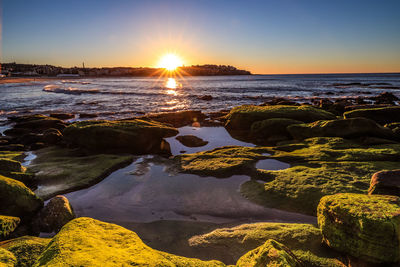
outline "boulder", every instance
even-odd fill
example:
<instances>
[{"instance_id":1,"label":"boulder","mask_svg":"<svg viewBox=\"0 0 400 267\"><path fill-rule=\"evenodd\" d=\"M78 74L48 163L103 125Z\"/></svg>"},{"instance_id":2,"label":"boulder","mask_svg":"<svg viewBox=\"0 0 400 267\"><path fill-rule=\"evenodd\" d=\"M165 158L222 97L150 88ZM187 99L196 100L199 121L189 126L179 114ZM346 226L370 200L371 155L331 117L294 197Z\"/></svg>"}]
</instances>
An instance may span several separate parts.
<instances>
[{"instance_id":1,"label":"boulder","mask_svg":"<svg viewBox=\"0 0 400 267\"><path fill-rule=\"evenodd\" d=\"M47 144L53 145L57 144L61 142L63 137L60 131L56 129L52 128L51 128L44 131L42 141Z\"/></svg>"},{"instance_id":2,"label":"boulder","mask_svg":"<svg viewBox=\"0 0 400 267\"><path fill-rule=\"evenodd\" d=\"M65 139L69 142L79 146L93 151L124 152L135 154L164 153L170 154L169 148L163 138L176 135L179 132L174 128L155 121L148 121L137 119L132 120L120 121L107 121L103 120L95 121L87 121L77 122L67 127L63 132Z\"/></svg>"},{"instance_id":3,"label":"boulder","mask_svg":"<svg viewBox=\"0 0 400 267\"><path fill-rule=\"evenodd\" d=\"M253 267L276 266L282 266L293 267L304 266L289 249L280 243L272 239L268 239L264 244L260 246L255 249L248 252L239 259L236 265L238 267Z\"/></svg>"},{"instance_id":4,"label":"boulder","mask_svg":"<svg viewBox=\"0 0 400 267\"><path fill-rule=\"evenodd\" d=\"M71 113L49 113L50 117L55 118L62 120L64 120L71 119L75 117L75 115Z\"/></svg>"},{"instance_id":5,"label":"boulder","mask_svg":"<svg viewBox=\"0 0 400 267\"><path fill-rule=\"evenodd\" d=\"M393 107L370 108L366 109L359 109L345 112L344 115L345 118L353 118L362 117L370 119L382 125L389 123L396 122L400 122L400 107L396 106L391 106Z\"/></svg>"},{"instance_id":6,"label":"boulder","mask_svg":"<svg viewBox=\"0 0 400 267\"><path fill-rule=\"evenodd\" d=\"M0 171L11 172L23 172L25 171L25 167L22 166L20 162L13 160L4 158L0 158Z\"/></svg>"},{"instance_id":7,"label":"boulder","mask_svg":"<svg viewBox=\"0 0 400 267\"><path fill-rule=\"evenodd\" d=\"M42 254L38 258L33 266L56 266L60 265L69 266L104 266L105 263L115 266L143 266L145 265L158 266L225 266L222 262L214 261L202 261L197 259L178 256L153 249L144 244L137 234L122 227L117 225L103 222L89 218L82 217L73 220L66 224L56 236L51 241Z\"/></svg>"},{"instance_id":8,"label":"boulder","mask_svg":"<svg viewBox=\"0 0 400 267\"><path fill-rule=\"evenodd\" d=\"M0 215L0 240L7 237L8 236L16 229L20 222L20 220L18 217L6 216Z\"/></svg>"},{"instance_id":9,"label":"boulder","mask_svg":"<svg viewBox=\"0 0 400 267\"><path fill-rule=\"evenodd\" d=\"M190 110L187 111L171 112L169 112L150 114L140 117L140 119L153 120L158 122L170 124L175 127L179 127L200 123L207 117L200 111Z\"/></svg>"},{"instance_id":10,"label":"boulder","mask_svg":"<svg viewBox=\"0 0 400 267\"><path fill-rule=\"evenodd\" d=\"M208 141L205 141L202 139L193 135L184 135L180 136L177 136L176 138L179 142L188 147L199 147L204 146L208 144Z\"/></svg>"},{"instance_id":11,"label":"boulder","mask_svg":"<svg viewBox=\"0 0 400 267\"><path fill-rule=\"evenodd\" d=\"M17 261L14 255L10 252L0 247L0 266L5 267L14 267L17 263Z\"/></svg>"},{"instance_id":12,"label":"boulder","mask_svg":"<svg viewBox=\"0 0 400 267\"><path fill-rule=\"evenodd\" d=\"M289 248L297 258L303 262L307 266L318 266L343 267L343 265L337 258L340 256L335 251L328 249L322 244L322 236L319 228L311 224L283 223L263 222L258 223L244 224L233 227L216 229L208 233L194 236L189 239L189 245L194 248L199 252L209 255L214 259L220 260L228 264L233 264L237 262L239 258L249 251L261 246L269 239L273 239Z\"/></svg>"},{"instance_id":13,"label":"boulder","mask_svg":"<svg viewBox=\"0 0 400 267\"><path fill-rule=\"evenodd\" d=\"M308 106L295 106L285 105L263 106L245 105L233 108L227 116L227 120L225 127L232 130L248 130L254 122L268 119L277 118L283 118L296 120L304 122L311 122L319 120L324 120L335 119L335 117L332 113L316 108Z\"/></svg>"},{"instance_id":14,"label":"boulder","mask_svg":"<svg viewBox=\"0 0 400 267\"><path fill-rule=\"evenodd\" d=\"M391 93L389 92L384 92L374 97L369 98L372 100L375 100L375 103L378 104L394 104L394 102L399 100L400 99Z\"/></svg>"},{"instance_id":15,"label":"boulder","mask_svg":"<svg viewBox=\"0 0 400 267\"><path fill-rule=\"evenodd\" d=\"M28 129L32 132L39 133L41 133L47 129L52 128L59 129L57 130L62 130L64 129L66 125L65 124L62 120L42 115L31 115L27 116L24 116L12 118L9 119L14 122L15 122L14 128L19 129Z\"/></svg>"},{"instance_id":16,"label":"boulder","mask_svg":"<svg viewBox=\"0 0 400 267\"><path fill-rule=\"evenodd\" d=\"M312 123L306 124L296 124L288 126L288 130L291 135L294 139L300 140L308 138L317 137L332 137L355 138L367 136L371 136L386 139L398 139L390 129L381 126L369 119L363 118L352 118L350 119L343 119L323 121L317 121Z\"/></svg>"},{"instance_id":17,"label":"boulder","mask_svg":"<svg viewBox=\"0 0 400 267\"><path fill-rule=\"evenodd\" d=\"M400 259L400 198L396 196L355 194L351 193L343 193L323 197L318 206L318 221L323 237L324 242L329 246L334 249L357 258L376 263L397 263Z\"/></svg>"},{"instance_id":18,"label":"boulder","mask_svg":"<svg viewBox=\"0 0 400 267\"><path fill-rule=\"evenodd\" d=\"M31 236L25 236L17 238L0 242L0 249L4 249L8 251L13 254L16 258L17 263L16 266L33 266L36 260L44 250L50 241L50 238L43 238Z\"/></svg>"},{"instance_id":19,"label":"boulder","mask_svg":"<svg viewBox=\"0 0 400 267\"><path fill-rule=\"evenodd\" d=\"M294 124L302 124L303 122L297 120L282 118L272 118L274 119L269 119L255 122L251 125L251 129L250 134L252 138L256 140L257 143L264 143L268 144L291 139L291 136L287 129L288 126Z\"/></svg>"},{"instance_id":20,"label":"boulder","mask_svg":"<svg viewBox=\"0 0 400 267\"><path fill-rule=\"evenodd\" d=\"M397 170L385 171L381 171L374 174L373 175L371 179L370 186L368 193L370 194L393 195L400 196L400 171L398 168Z\"/></svg>"},{"instance_id":21,"label":"boulder","mask_svg":"<svg viewBox=\"0 0 400 267\"><path fill-rule=\"evenodd\" d=\"M43 201L34 194L30 189L26 187L23 183L13 179L0 175L0 214L14 216L22 218L29 217L36 213L43 205Z\"/></svg>"},{"instance_id":22,"label":"boulder","mask_svg":"<svg viewBox=\"0 0 400 267\"><path fill-rule=\"evenodd\" d=\"M53 197L40 212L36 223L38 224L40 231L48 233L57 232L67 223L75 218L75 215L71 206L67 198L61 195L56 195L58 196Z\"/></svg>"}]
</instances>

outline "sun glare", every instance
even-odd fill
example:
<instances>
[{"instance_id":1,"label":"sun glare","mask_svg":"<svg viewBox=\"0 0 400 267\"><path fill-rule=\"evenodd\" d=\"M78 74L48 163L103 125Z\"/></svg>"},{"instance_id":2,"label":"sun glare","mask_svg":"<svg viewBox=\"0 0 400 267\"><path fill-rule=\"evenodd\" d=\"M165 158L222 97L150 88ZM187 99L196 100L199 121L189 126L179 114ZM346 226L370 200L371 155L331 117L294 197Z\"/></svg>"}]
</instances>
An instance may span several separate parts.
<instances>
[{"instance_id":1,"label":"sun glare","mask_svg":"<svg viewBox=\"0 0 400 267\"><path fill-rule=\"evenodd\" d=\"M175 68L182 66L183 64L182 60L176 55L174 54L165 54L161 59L158 65L159 68L164 68L169 71L173 71L177 69Z\"/></svg>"}]
</instances>

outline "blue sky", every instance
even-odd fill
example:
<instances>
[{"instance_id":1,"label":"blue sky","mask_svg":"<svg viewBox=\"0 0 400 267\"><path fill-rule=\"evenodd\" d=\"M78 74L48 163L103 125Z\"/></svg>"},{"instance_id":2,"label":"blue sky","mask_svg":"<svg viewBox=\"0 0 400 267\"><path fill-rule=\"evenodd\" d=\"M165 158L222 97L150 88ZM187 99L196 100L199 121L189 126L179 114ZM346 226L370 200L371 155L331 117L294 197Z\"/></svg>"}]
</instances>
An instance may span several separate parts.
<instances>
[{"instance_id":1,"label":"blue sky","mask_svg":"<svg viewBox=\"0 0 400 267\"><path fill-rule=\"evenodd\" d=\"M250 70L255 73L316 73L339 72L400 72L400 0L372 1L337 1L314 0L246 1L201 0L197 1L133 1L123 0L117 1L93 0L67 1L45 0L2 0L2 62L45 63L66 66L81 65L84 61L86 66L155 66L162 55L171 52L178 54L187 65L211 63L218 64L229 64Z\"/></svg>"}]
</instances>

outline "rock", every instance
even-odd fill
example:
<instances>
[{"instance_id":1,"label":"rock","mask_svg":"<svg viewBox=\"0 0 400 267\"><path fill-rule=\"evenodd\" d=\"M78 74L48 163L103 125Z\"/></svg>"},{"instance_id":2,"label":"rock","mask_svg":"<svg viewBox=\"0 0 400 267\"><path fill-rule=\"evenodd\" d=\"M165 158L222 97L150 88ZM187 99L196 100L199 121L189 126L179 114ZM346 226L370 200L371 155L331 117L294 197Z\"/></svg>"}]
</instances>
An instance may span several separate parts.
<instances>
[{"instance_id":1,"label":"rock","mask_svg":"<svg viewBox=\"0 0 400 267\"><path fill-rule=\"evenodd\" d=\"M370 136L382 138L387 139L397 139L397 138L390 129L383 127L379 125L373 121L365 118L353 118L349 119L343 119L324 121L319 121L308 124L296 124L288 126L287 129L294 139L300 140L313 137L332 137L355 138L366 136Z\"/></svg>"},{"instance_id":2,"label":"rock","mask_svg":"<svg viewBox=\"0 0 400 267\"><path fill-rule=\"evenodd\" d=\"M380 94L377 96L369 98L376 101L374 102L377 104L389 104L393 105L395 101L397 101L400 99L391 93L389 92L384 92Z\"/></svg>"},{"instance_id":3,"label":"rock","mask_svg":"<svg viewBox=\"0 0 400 267\"><path fill-rule=\"evenodd\" d=\"M25 167L23 167L19 161L17 161L9 159L4 158L0 158L0 169L1 171L12 172L23 172L26 170Z\"/></svg>"},{"instance_id":4,"label":"rock","mask_svg":"<svg viewBox=\"0 0 400 267\"><path fill-rule=\"evenodd\" d=\"M63 137L60 131L56 129L51 128L44 131L42 140L43 140L44 143L53 145L57 144L61 142Z\"/></svg>"},{"instance_id":5,"label":"rock","mask_svg":"<svg viewBox=\"0 0 400 267\"><path fill-rule=\"evenodd\" d=\"M275 143L277 142L291 139L291 136L287 129L288 126L294 124L302 124L303 122L297 120L281 118L274 118L255 122L251 125L250 136L251 134L251 139L256 140L256 143L266 144Z\"/></svg>"},{"instance_id":6,"label":"rock","mask_svg":"<svg viewBox=\"0 0 400 267\"><path fill-rule=\"evenodd\" d=\"M58 265L73 266L104 266L105 263L116 266L141 266L145 265L160 266L225 266L222 262L214 261L202 261L197 259L178 256L153 249L144 244L137 234L117 225L98 221L90 218L81 217L73 220L64 226L61 230L51 241L36 261L34 266L54 266Z\"/></svg>"},{"instance_id":7,"label":"rock","mask_svg":"<svg viewBox=\"0 0 400 267\"><path fill-rule=\"evenodd\" d=\"M128 165L133 161L133 157L129 155L95 154L97 155L84 153L78 149L69 149L58 147L50 147L36 151L37 158L35 158L29 167L29 171L35 174L35 179L38 185L43 185L35 192L44 199L47 199L58 194L62 194L91 186L105 178L112 172Z\"/></svg>"},{"instance_id":8,"label":"rock","mask_svg":"<svg viewBox=\"0 0 400 267\"><path fill-rule=\"evenodd\" d=\"M304 122L312 122L318 120L323 120L334 119L335 117L333 114L326 111L308 106L289 106L285 105L267 106L258 106L245 105L233 108L227 116L227 121L225 125L226 128L232 130L248 130L254 122L268 119L277 118L283 118L297 120Z\"/></svg>"},{"instance_id":9,"label":"rock","mask_svg":"<svg viewBox=\"0 0 400 267\"><path fill-rule=\"evenodd\" d=\"M57 233L64 225L75 218L75 215L71 206L67 198L61 195L56 195L58 196L53 197L40 212L39 215L38 222L41 233L42 232L50 233L55 232Z\"/></svg>"},{"instance_id":10,"label":"rock","mask_svg":"<svg viewBox=\"0 0 400 267\"><path fill-rule=\"evenodd\" d=\"M103 120L95 121L87 121L77 122L67 127L63 132L65 138L68 142L93 151L122 152L137 154L161 153L170 154L163 138L173 136L179 133L176 129L158 122L135 119L136 120L114 121L107 121Z\"/></svg>"},{"instance_id":11,"label":"rock","mask_svg":"<svg viewBox=\"0 0 400 267\"><path fill-rule=\"evenodd\" d=\"M151 114L146 115L138 118L143 119L148 119L153 120L158 122L170 124L175 127L182 127L188 125L192 125L195 123L200 123L201 125L202 121L207 117L200 111L199 111L187 110L189 111L170 112Z\"/></svg>"},{"instance_id":12,"label":"rock","mask_svg":"<svg viewBox=\"0 0 400 267\"><path fill-rule=\"evenodd\" d=\"M241 257L238 261L236 265L238 267L253 267L276 266L282 266L293 267L304 266L289 249L280 243L272 239L268 239L263 245L258 247L255 249L250 251Z\"/></svg>"},{"instance_id":13,"label":"rock","mask_svg":"<svg viewBox=\"0 0 400 267\"><path fill-rule=\"evenodd\" d=\"M305 266L318 266L345 267L338 259L339 255L335 251L326 249L322 244L322 236L319 228L311 224L283 223L263 222L257 223L245 224L229 228L220 228L204 234L194 236L189 239L189 245L194 248L199 252L203 252L215 259L220 260L228 264L234 264L243 255L249 251L261 246L269 239L273 239L289 248L298 259L304 262Z\"/></svg>"},{"instance_id":14,"label":"rock","mask_svg":"<svg viewBox=\"0 0 400 267\"><path fill-rule=\"evenodd\" d=\"M0 151L22 151L26 150L24 146L25 145L19 144L10 144L8 145L1 145L0 147Z\"/></svg>"},{"instance_id":15,"label":"rock","mask_svg":"<svg viewBox=\"0 0 400 267\"><path fill-rule=\"evenodd\" d=\"M6 216L0 215L0 241L8 236L16 229L20 222L20 220L18 217Z\"/></svg>"},{"instance_id":16,"label":"rock","mask_svg":"<svg viewBox=\"0 0 400 267\"><path fill-rule=\"evenodd\" d=\"M400 196L400 171L398 168L397 170L385 171L380 171L374 174L371 179L370 186L368 193L370 194L393 195Z\"/></svg>"},{"instance_id":17,"label":"rock","mask_svg":"<svg viewBox=\"0 0 400 267\"><path fill-rule=\"evenodd\" d=\"M39 198L28 188L21 182L15 180L4 176L0 175L0 214L19 217L24 218L29 217L36 213L43 205L43 201Z\"/></svg>"},{"instance_id":18,"label":"rock","mask_svg":"<svg viewBox=\"0 0 400 267\"><path fill-rule=\"evenodd\" d=\"M353 118L362 117L370 119L382 125L389 123L396 122L400 122L400 107L395 107L390 107L373 108L365 109L359 109L345 112L344 115L345 118Z\"/></svg>"},{"instance_id":19,"label":"rock","mask_svg":"<svg viewBox=\"0 0 400 267\"><path fill-rule=\"evenodd\" d=\"M41 149L47 147L45 146L47 145L42 142L37 142L30 145L30 150L34 150L33 151Z\"/></svg>"},{"instance_id":20,"label":"rock","mask_svg":"<svg viewBox=\"0 0 400 267\"><path fill-rule=\"evenodd\" d=\"M96 114L84 113L80 113L79 116L79 118L95 118L99 115Z\"/></svg>"},{"instance_id":21,"label":"rock","mask_svg":"<svg viewBox=\"0 0 400 267\"><path fill-rule=\"evenodd\" d=\"M49 113L50 117L55 118L62 120L65 120L75 118L75 115L71 113Z\"/></svg>"},{"instance_id":22,"label":"rock","mask_svg":"<svg viewBox=\"0 0 400 267\"><path fill-rule=\"evenodd\" d=\"M318 204L321 196L347 192L367 194L372 174L383 169L390 170L399 169L400 149L400 144L385 144L364 146L358 143L338 137L308 138L302 142L296 142L279 145L272 149L270 158L289 163L292 167L280 170L266 170L258 171L256 176L248 172L255 180L248 181L241 185L241 193L250 200L267 207L286 210L315 216Z\"/></svg>"},{"instance_id":23,"label":"rock","mask_svg":"<svg viewBox=\"0 0 400 267\"><path fill-rule=\"evenodd\" d=\"M47 129L52 128L59 129L57 130L62 130L64 129L66 125L65 124L62 120L42 115L32 115L28 116L23 116L9 119L12 121L16 123L14 127L14 128L23 129L28 129L32 132L39 133L41 133Z\"/></svg>"},{"instance_id":24,"label":"rock","mask_svg":"<svg viewBox=\"0 0 400 267\"><path fill-rule=\"evenodd\" d=\"M262 154L270 151L264 148L250 147L243 147L227 146L225 147L217 148L213 150L206 151L190 154L184 154L173 157L177 169L181 172L190 173L204 176L225 177L229 177L235 174L244 174L248 175L255 169L253 165L257 160L267 158Z\"/></svg>"},{"instance_id":25,"label":"rock","mask_svg":"<svg viewBox=\"0 0 400 267\"><path fill-rule=\"evenodd\" d=\"M376 263L397 263L400 259L400 198L396 196L372 195L346 193L327 196L323 197L318 206L318 223L321 229L324 242L332 248L339 251L364 260Z\"/></svg>"},{"instance_id":26,"label":"rock","mask_svg":"<svg viewBox=\"0 0 400 267\"><path fill-rule=\"evenodd\" d=\"M12 267L16 266L17 262L17 261L14 255L10 252L0 247L0 266L5 267Z\"/></svg>"},{"instance_id":27,"label":"rock","mask_svg":"<svg viewBox=\"0 0 400 267\"><path fill-rule=\"evenodd\" d=\"M199 96L198 99L208 101L210 101L214 98L210 95L202 95L204 96Z\"/></svg>"},{"instance_id":28,"label":"rock","mask_svg":"<svg viewBox=\"0 0 400 267\"><path fill-rule=\"evenodd\" d=\"M16 266L33 266L36 260L44 250L50 241L50 238L42 238L30 236L25 236L17 238L1 242L0 243L0 249L4 249L8 251L13 254L16 258L17 262Z\"/></svg>"},{"instance_id":29,"label":"rock","mask_svg":"<svg viewBox=\"0 0 400 267\"><path fill-rule=\"evenodd\" d=\"M208 141L205 141L202 139L193 135L184 135L180 136L177 136L176 138L179 142L188 147L199 147L204 146L208 144Z\"/></svg>"}]
</instances>

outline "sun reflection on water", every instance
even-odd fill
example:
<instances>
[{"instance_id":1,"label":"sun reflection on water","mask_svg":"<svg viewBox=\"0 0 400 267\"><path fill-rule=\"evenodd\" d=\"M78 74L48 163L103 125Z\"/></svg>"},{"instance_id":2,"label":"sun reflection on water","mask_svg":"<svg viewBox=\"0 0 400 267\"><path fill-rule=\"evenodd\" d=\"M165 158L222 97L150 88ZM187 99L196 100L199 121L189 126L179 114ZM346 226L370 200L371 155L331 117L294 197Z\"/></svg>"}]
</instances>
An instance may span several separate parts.
<instances>
[{"instance_id":1,"label":"sun reflection on water","mask_svg":"<svg viewBox=\"0 0 400 267\"><path fill-rule=\"evenodd\" d=\"M165 87L170 90L167 90L166 92L167 94L177 96L178 94L176 90L175 90L178 86L178 84L175 78L168 78L168 80L166 82Z\"/></svg>"}]
</instances>

